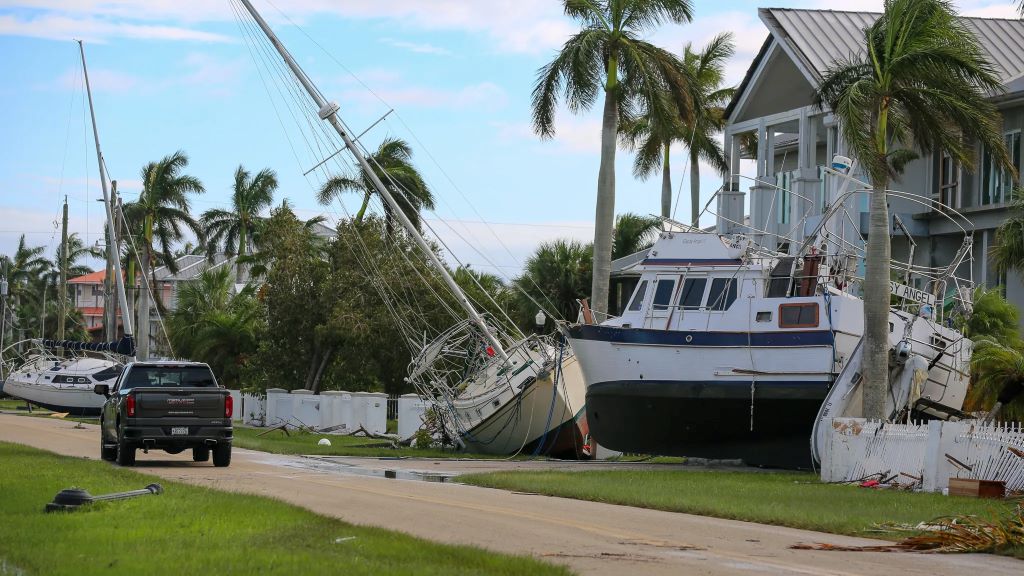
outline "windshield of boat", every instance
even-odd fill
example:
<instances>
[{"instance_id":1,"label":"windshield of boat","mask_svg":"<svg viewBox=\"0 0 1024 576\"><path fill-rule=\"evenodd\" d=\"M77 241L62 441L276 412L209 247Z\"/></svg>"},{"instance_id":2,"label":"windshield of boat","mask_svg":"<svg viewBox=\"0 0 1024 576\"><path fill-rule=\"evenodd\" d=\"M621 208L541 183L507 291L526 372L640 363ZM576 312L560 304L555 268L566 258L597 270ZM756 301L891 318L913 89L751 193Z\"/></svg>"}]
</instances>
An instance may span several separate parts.
<instances>
[{"instance_id":1,"label":"windshield of boat","mask_svg":"<svg viewBox=\"0 0 1024 576\"><path fill-rule=\"evenodd\" d=\"M215 379L209 367L205 366L133 366L119 389L124 390L141 387L165 387L169 388L192 387L213 387L217 386Z\"/></svg>"}]
</instances>

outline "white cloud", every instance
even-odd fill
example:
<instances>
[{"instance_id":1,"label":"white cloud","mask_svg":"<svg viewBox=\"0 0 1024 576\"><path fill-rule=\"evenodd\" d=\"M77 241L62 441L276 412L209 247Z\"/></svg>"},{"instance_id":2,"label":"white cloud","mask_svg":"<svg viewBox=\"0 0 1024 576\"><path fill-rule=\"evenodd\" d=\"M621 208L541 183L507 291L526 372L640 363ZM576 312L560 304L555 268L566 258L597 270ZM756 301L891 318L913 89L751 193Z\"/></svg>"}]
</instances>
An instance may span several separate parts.
<instances>
[{"instance_id":1,"label":"white cloud","mask_svg":"<svg viewBox=\"0 0 1024 576\"><path fill-rule=\"evenodd\" d=\"M21 36L58 40L82 39L94 43L103 43L108 39L117 37L135 39L210 42L233 42L231 38L217 34L173 26L114 22L89 17L77 18L54 14L46 14L33 17L22 17L10 15L0 15L0 35Z\"/></svg>"},{"instance_id":2,"label":"white cloud","mask_svg":"<svg viewBox=\"0 0 1024 576\"><path fill-rule=\"evenodd\" d=\"M497 52L538 53L558 47L576 28L562 13L562 3L550 0L392 0L384 2L377 0L290 0L279 4L287 19L265 1L254 2L264 17L275 23L291 20L301 22L320 15L332 15L349 19L388 20L413 29L460 31L487 36ZM129 22L171 21L190 25L215 22L234 22L235 16L230 2L204 0L0 0L0 7L20 7L44 12L42 17L63 21L61 29L41 37L62 39L86 34L82 30L92 28L91 40L117 36L210 41L223 41L225 37L188 28L137 25ZM0 27L0 34L16 33ZM36 28L37 35L47 31L42 28Z\"/></svg>"},{"instance_id":3,"label":"white cloud","mask_svg":"<svg viewBox=\"0 0 1024 576\"><path fill-rule=\"evenodd\" d=\"M436 108L440 107L451 108L477 107L487 109L496 109L504 107L508 101L507 95L502 88L491 82L484 82L470 85L455 90L449 90L420 86L408 86L384 85L374 88L374 95L363 89L350 89L342 92L341 97L344 101L366 104L377 103L379 97L392 106L399 105L426 108Z\"/></svg>"},{"instance_id":4,"label":"white cloud","mask_svg":"<svg viewBox=\"0 0 1024 576\"><path fill-rule=\"evenodd\" d=\"M380 42L394 47L404 49L416 53L440 55L449 55L452 53L447 49L426 43L417 43L399 40L390 37L380 38Z\"/></svg>"}]
</instances>

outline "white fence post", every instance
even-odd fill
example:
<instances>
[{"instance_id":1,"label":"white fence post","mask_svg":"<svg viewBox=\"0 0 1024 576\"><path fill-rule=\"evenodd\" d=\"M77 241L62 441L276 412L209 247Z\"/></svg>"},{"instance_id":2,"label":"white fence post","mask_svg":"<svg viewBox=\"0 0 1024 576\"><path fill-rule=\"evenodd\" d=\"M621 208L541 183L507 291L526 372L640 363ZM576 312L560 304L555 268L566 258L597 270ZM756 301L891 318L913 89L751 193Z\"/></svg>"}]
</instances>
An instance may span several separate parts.
<instances>
[{"instance_id":1,"label":"white fence post","mask_svg":"<svg viewBox=\"0 0 1024 576\"><path fill-rule=\"evenodd\" d=\"M266 426L277 426L288 421L291 416L292 410L291 406L292 400L287 390L278 388L271 388L266 391L267 395L266 406Z\"/></svg>"}]
</instances>

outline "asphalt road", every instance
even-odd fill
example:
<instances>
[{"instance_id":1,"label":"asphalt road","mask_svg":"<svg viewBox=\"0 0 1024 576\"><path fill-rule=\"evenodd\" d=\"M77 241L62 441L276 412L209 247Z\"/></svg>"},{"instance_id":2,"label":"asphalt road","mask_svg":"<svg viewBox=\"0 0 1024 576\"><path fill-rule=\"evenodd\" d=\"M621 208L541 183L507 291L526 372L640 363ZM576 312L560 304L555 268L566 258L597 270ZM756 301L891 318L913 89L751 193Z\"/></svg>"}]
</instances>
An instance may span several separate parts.
<instances>
[{"instance_id":1,"label":"asphalt road","mask_svg":"<svg viewBox=\"0 0 1024 576\"><path fill-rule=\"evenodd\" d=\"M824 542L841 545L871 544L877 541L744 522L510 492L454 484L383 478L344 471L337 458L329 462L236 449L231 467L222 469L192 462L187 452L173 457L161 452L139 455L138 470L164 478L221 489L269 496L353 523L394 529L439 542L474 545L497 551L534 556L567 565L580 574L622 574L725 575L756 574L845 575L890 573L902 576L955 574L1016 575L1024 574L1024 562L990 555L945 555L898 553L795 551L788 547L797 542ZM20 443L66 455L98 459L98 427L60 420L0 414L0 441Z\"/></svg>"}]
</instances>

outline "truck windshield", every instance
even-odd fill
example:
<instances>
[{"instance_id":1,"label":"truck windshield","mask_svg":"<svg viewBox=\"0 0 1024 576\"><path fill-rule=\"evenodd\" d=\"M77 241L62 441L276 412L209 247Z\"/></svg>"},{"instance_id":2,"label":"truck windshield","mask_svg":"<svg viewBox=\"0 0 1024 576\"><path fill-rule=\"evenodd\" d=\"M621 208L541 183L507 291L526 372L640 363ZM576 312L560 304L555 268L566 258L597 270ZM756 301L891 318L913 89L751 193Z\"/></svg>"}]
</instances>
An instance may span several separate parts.
<instances>
[{"instance_id":1,"label":"truck windshield","mask_svg":"<svg viewBox=\"0 0 1024 576\"><path fill-rule=\"evenodd\" d=\"M134 366L121 386L122 390L140 387L213 387L217 384L210 369L204 366L184 367L162 366Z\"/></svg>"}]
</instances>

